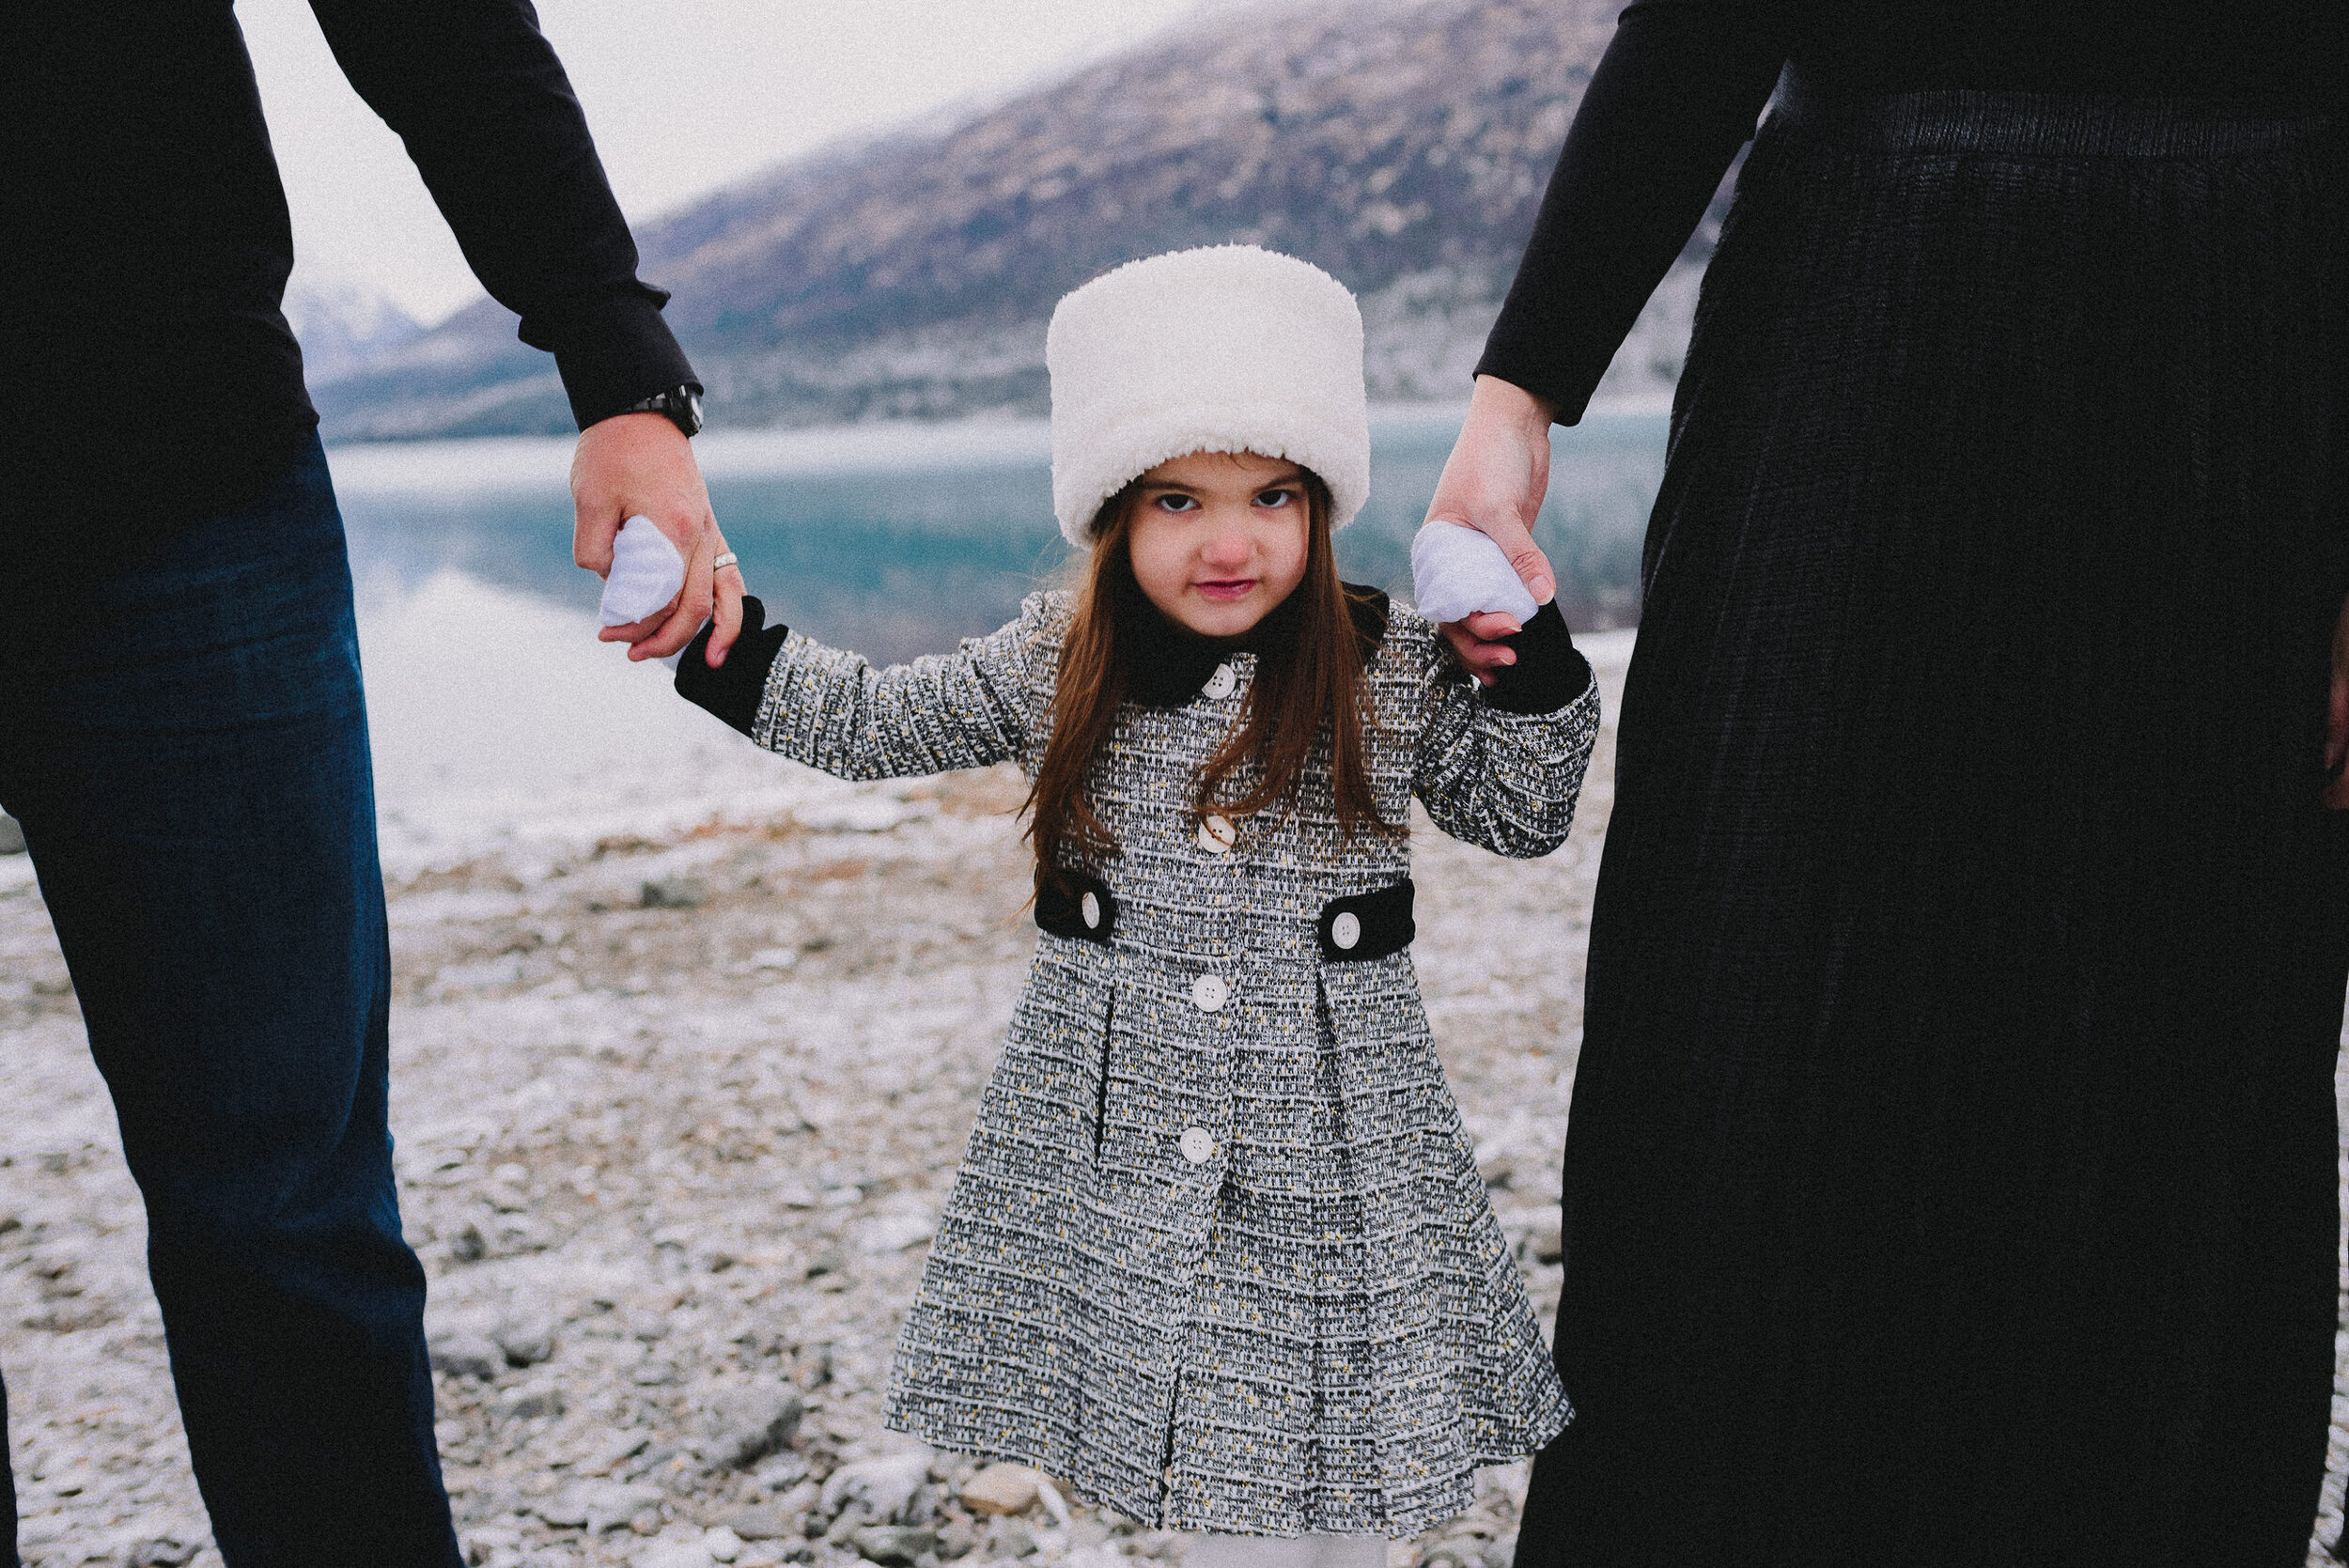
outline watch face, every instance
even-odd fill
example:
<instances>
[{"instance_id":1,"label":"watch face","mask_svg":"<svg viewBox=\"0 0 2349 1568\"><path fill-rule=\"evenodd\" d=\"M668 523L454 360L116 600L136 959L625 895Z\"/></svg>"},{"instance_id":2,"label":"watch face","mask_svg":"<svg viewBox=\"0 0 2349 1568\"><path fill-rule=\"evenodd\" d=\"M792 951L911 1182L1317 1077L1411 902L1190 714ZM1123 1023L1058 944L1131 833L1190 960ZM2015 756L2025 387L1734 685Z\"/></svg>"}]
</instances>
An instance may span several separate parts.
<instances>
[{"instance_id":1,"label":"watch face","mask_svg":"<svg viewBox=\"0 0 2349 1568\"><path fill-rule=\"evenodd\" d=\"M702 405L699 396L690 391L684 391L679 397L679 427L689 437L697 433L703 428L704 423Z\"/></svg>"}]
</instances>

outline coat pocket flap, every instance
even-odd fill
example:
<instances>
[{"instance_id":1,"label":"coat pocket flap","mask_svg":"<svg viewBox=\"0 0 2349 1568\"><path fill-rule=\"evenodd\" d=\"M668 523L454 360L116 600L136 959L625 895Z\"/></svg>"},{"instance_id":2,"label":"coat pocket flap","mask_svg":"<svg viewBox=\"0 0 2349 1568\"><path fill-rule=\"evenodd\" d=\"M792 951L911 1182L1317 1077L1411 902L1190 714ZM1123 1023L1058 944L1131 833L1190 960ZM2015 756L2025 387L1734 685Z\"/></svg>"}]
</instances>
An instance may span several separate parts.
<instances>
[{"instance_id":1,"label":"coat pocket flap","mask_svg":"<svg viewBox=\"0 0 2349 1568\"><path fill-rule=\"evenodd\" d=\"M1414 939L1414 884L1408 877L1393 885L1370 893L1333 899L1324 906L1317 923L1317 936L1322 956L1326 962L1353 962L1385 957L1404 949Z\"/></svg>"},{"instance_id":2,"label":"coat pocket flap","mask_svg":"<svg viewBox=\"0 0 2349 1568\"><path fill-rule=\"evenodd\" d=\"M1033 914L1038 927L1052 935L1109 945L1118 908L1107 883L1080 872L1064 871L1055 878L1038 871Z\"/></svg>"}]
</instances>

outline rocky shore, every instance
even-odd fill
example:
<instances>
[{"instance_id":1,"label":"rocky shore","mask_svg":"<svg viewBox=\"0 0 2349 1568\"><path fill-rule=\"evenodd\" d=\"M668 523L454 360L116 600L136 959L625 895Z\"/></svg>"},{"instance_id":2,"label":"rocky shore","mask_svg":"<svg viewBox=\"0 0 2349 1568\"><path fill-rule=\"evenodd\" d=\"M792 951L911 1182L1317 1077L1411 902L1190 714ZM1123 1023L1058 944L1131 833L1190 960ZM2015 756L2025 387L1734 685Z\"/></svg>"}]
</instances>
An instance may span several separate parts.
<instances>
[{"instance_id":1,"label":"rocky shore","mask_svg":"<svg viewBox=\"0 0 2349 1568\"><path fill-rule=\"evenodd\" d=\"M933 1568L957 1560L1083 1568L1180 1555L1175 1538L1087 1508L1042 1476L973 1467L881 1431L878 1413L893 1340L1032 949L1015 775L995 771L863 789L809 782L797 801L673 826L428 858L392 877L396 1120L404 1220L428 1268L442 1452L470 1560L492 1568L573 1565ZM0 1151L0 1323L29 1564L217 1565L171 1399L160 1323L143 1274L141 1216L30 870L22 856L0 859L0 1088L15 1110ZM1580 956L1612 776L1608 736L1567 848L1531 866L1503 862L1421 829L1419 968L1438 1036L1497 1206L1545 1316L1558 1291L1555 1183L1580 1017ZM1522 1467L1488 1471L1471 1514L1391 1553L1395 1568L1507 1568ZM1611 715L1628 642L1595 640Z\"/></svg>"}]
</instances>

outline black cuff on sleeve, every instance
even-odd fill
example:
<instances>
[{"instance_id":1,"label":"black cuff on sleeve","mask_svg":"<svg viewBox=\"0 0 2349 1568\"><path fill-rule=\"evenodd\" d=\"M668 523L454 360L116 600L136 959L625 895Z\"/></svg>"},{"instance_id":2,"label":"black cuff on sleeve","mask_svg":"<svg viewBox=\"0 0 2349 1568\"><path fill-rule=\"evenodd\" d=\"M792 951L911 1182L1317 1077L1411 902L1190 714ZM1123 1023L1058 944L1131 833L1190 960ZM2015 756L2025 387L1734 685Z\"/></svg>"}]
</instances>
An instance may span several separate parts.
<instances>
[{"instance_id":1,"label":"black cuff on sleeve","mask_svg":"<svg viewBox=\"0 0 2349 1568\"><path fill-rule=\"evenodd\" d=\"M1505 343L1489 341L1470 378L1488 377L1507 382L1553 405L1552 424L1562 426L1577 426L1584 416L1595 389L1563 373L1515 339Z\"/></svg>"},{"instance_id":2,"label":"black cuff on sleeve","mask_svg":"<svg viewBox=\"0 0 2349 1568\"><path fill-rule=\"evenodd\" d=\"M770 670L789 632L786 626L764 627L764 607L756 597L746 596L742 602L742 629L722 667L711 669L707 662L707 650L715 623L705 627L680 656L674 684L677 692L745 735L752 734Z\"/></svg>"},{"instance_id":3,"label":"black cuff on sleeve","mask_svg":"<svg viewBox=\"0 0 2349 1568\"><path fill-rule=\"evenodd\" d=\"M1574 646L1569 629L1554 599L1542 606L1519 632L1499 641L1517 654L1517 661L1496 672L1495 683L1484 689L1486 703L1502 711L1528 717L1557 712L1580 696L1590 684L1592 675L1587 660Z\"/></svg>"},{"instance_id":4,"label":"black cuff on sleeve","mask_svg":"<svg viewBox=\"0 0 2349 1568\"><path fill-rule=\"evenodd\" d=\"M576 424L582 430L653 396L687 384L701 388L693 370L660 311L665 293L638 283L625 290L598 298L591 308L550 313L524 322L523 341L553 352Z\"/></svg>"}]
</instances>

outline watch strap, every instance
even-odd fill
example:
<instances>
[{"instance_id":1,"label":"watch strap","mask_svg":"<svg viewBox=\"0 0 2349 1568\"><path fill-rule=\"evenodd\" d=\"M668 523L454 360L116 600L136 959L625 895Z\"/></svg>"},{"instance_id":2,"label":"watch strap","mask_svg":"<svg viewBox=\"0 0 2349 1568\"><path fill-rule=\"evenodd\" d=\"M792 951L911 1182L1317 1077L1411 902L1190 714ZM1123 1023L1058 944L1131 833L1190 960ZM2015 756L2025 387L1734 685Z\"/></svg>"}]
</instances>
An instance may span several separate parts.
<instances>
[{"instance_id":1,"label":"watch strap","mask_svg":"<svg viewBox=\"0 0 2349 1568\"><path fill-rule=\"evenodd\" d=\"M653 395L621 410L621 413L656 412L668 418L689 438L698 433L704 425L697 398L703 390L698 383L686 382Z\"/></svg>"}]
</instances>

